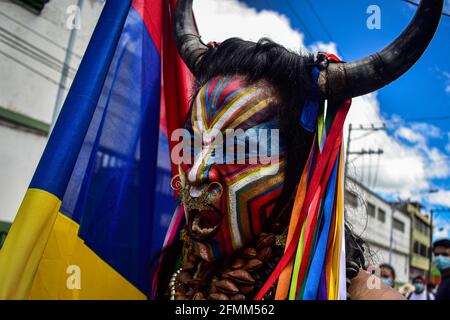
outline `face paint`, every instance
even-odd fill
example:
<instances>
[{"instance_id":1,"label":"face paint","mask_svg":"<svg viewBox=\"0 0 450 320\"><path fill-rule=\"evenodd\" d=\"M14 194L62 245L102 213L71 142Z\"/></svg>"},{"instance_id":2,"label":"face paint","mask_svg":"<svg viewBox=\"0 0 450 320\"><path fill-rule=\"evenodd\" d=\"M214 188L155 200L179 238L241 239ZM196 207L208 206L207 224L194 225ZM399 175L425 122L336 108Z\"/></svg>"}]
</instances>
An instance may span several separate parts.
<instances>
[{"instance_id":1,"label":"face paint","mask_svg":"<svg viewBox=\"0 0 450 320\"><path fill-rule=\"evenodd\" d=\"M184 185L182 199L185 206L187 224L192 237L195 251L205 260L212 260L231 253L248 243L260 233L266 221L273 213L273 209L283 187L284 171L284 152L279 135L279 126L276 120L278 114L270 87L262 85L252 86L237 77L224 77L213 79L204 85L196 96L186 128L196 137L191 150L192 163L183 163L179 166ZM197 202L202 202L203 206L196 206Z\"/></svg>"}]
</instances>

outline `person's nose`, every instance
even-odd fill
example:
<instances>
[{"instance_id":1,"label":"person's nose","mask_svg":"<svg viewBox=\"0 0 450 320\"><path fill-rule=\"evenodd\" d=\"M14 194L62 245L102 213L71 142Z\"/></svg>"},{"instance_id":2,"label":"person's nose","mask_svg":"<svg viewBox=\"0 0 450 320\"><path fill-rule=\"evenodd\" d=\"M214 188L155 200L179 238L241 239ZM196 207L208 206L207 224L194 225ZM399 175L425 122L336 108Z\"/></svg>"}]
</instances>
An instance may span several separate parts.
<instances>
[{"instance_id":1,"label":"person's nose","mask_svg":"<svg viewBox=\"0 0 450 320\"><path fill-rule=\"evenodd\" d=\"M189 184L191 185L190 192L192 197L197 197L204 192L207 187L216 182L220 182L220 173L216 165L211 165L204 168L196 174L192 174L191 175L192 171L189 172L188 177Z\"/></svg>"}]
</instances>

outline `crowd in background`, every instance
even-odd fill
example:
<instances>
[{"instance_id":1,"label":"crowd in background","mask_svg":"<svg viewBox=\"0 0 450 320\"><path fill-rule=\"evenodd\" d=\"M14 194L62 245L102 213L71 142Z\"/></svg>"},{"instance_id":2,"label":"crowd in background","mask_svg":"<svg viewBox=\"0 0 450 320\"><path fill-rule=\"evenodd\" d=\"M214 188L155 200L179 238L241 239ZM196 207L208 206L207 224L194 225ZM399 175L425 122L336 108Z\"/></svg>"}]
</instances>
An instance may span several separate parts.
<instances>
[{"instance_id":1,"label":"crowd in background","mask_svg":"<svg viewBox=\"0 0 450 320\"><path fill-rule=\"evenodd\" d=\"M433 243L433 263L440 272L441 276L439 284L436 286L423 276L421 275L415 276L412 280L410 284L405 284L398 288L396 286L396 274L394 268L388 264L380 264L380 276L385 285L396 289L405 296L406 299L411 300L450 300L450 239L443 239Z\"/></svg>"}]
</instances>

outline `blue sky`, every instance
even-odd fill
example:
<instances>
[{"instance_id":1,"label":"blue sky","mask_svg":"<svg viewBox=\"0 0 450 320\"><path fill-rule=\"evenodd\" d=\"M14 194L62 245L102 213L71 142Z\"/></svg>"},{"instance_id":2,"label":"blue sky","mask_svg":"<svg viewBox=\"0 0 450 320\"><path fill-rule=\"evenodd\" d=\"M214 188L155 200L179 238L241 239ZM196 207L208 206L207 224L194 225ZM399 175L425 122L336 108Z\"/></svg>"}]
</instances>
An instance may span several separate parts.
<instances>
[{"instance_id":1,"label":"blue sky","mask_svg":"<svg viewBox=\"0 0 450 320\"><path fill-rule=\"evenodd\" d=\"M374 133L363 139L359 139L361 134L352 135L352 150L383 148L384 154L378 157L363 157L352 159L350 170L355 177L388 199L409 199L421 201L428 209L438 207L450 207L450 17L443 16L435 38L422 58L409 72L393 83L373 94L355 99L346 124L387 124L388 131ZM268 36L274 40L294 50L299 46L313 52L327 48L334 49L344 59L349 61L361 58L383 48L399 35L414 15L416 7L401 0L347 0L343 1L319 0L199 0L194 2L194 9L203 39L221 41L231 36L238 36L245 39L256 40L263 36ZM381 30L368 30L366 23L369 16L366 11L370 5L378 5L381 11ZM450 235L450 213L438 213L439 236ZM440 192L428 195L427 190L438 188ZM450 0L446 0L446 11L450 13Z\"/></svg>"},{"instance_id":2,"label":"blue sky","mask_svg":"<svg viewBox=\"0 0 450 320\"><path fill-rule=\"evenodd\" d=\"M270 9L286 15L289 19L292 27L304 33L304 45L312 45L316 42L335 42L341 58L349 61L361 58L383 48L399 35L414 15L416 7L400 0L349 0L343 1L321 0L298 1L290 0L244 0L245 3L259 10ZM414 130L421 127L428 131L422 133L429 150L436 148L444 155L442 166L450 165L450 17L443 16L435 38L422 58L408 73L392 84L380 90L377 95L383 119L401 118L400 125L395 122L388 125L388 133L396 137L399 142L411 146L417 143L417 139L397 134L400 126ZM378 5L381 11L381 29L371 30L365 25L369 15L366 11L370 5ZM437 236L450 235L449 221L450 213L440 213L435 215L438 226ZM429 178L430 187L446 191L450 190L450 175L446 173L445 177ZM435 202L427 197L419 197L429 208L446 206L447 202L439 201ZM381 192L386 198L397 198L397 196L389 192ZM450 8L450 1L447 2L446 11ZM412 199L421 192L411 195Z\"/></svg>"},{"instance_id":3,"label":"blue sky","mask_svg":"<svg viewBox=\"0 0 450 320\"><path fill-rule=\"evenodd\" d=\"M334 42L338 45L339 54L348 61L358 59L383 48L399 35L414 15L415 7L400 0L347 0L343 1L321 0L298 1L292 0L245 0L244 2L258 9L271 9L288 16L293 28L300 30L305 36L305 44L310 45L317 41ZM394 83L380 90L378 98L382 106L382 112L388 116L396 114L404 119L439 118L445 116L450 116L450 92L446 92L446 88L450 85L450 75L445 76L445 72L450 73L450 17L443 17L438 31L432 43L420 61L406 74ZM366 21L369 15L365 12L370 5L378 5L381 10L381 30L369 30L366 26ZM450 118L445 121L427 121L440 128L444 132L450 132ZM444 151L449 139L437 139L431 143ZM443 187L450 185L450 180L446 180L447 184L436 181ZM320 18L321 23L317 18L311 6ZM450 0L446 5L450 9Z\"/></svg>"}]
</instances>

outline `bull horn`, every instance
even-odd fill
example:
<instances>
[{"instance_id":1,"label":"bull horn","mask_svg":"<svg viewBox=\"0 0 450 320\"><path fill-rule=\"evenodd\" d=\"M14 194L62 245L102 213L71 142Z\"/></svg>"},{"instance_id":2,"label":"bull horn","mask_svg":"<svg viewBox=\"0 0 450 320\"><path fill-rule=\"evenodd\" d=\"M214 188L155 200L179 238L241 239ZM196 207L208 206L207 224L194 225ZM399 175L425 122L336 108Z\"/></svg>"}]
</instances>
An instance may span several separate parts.
<instances>
[{"instance_id":1,"label":"bull horn","mask_svg":"<svg viewBox=\"0 0 450 320\"><path fill-rule=\"evenodd\" d=\"M321 92L325 97L337 100L360 96L377 90L394 81L411 68L424 52L431 41L438 26L442 12L444 0L422 0L413 19L401 35L383 50L372 55L357 61L343 64L334 63L329 65L327 69L321 71L321 75L319 79L319 87Z\"/></svg>"},{"instance_id":2,"label":"bull horn","mask_svg":"<svg viewBox=\"0 0 450 320\"><path fill-rule=\"evenodd\" d=\"M208 48L200 39L195 23L192 10L192 4L193 0L178 0L176 6L174 17L174 29L175 41L179 54L187 66L194 75L196 74L199 63L204 54L207 52Z\"/></svg>"}]
</instances>

